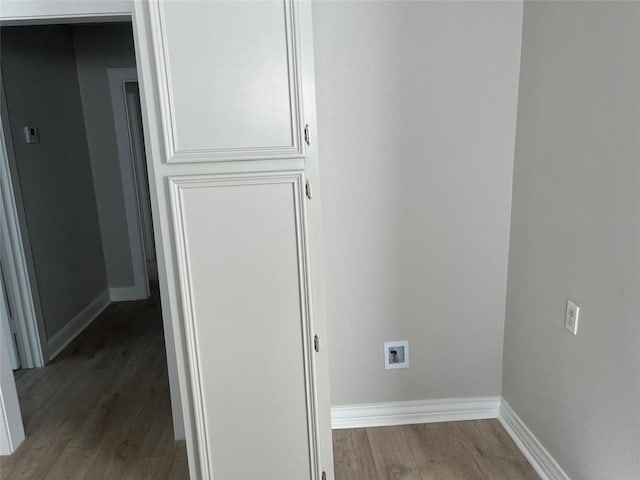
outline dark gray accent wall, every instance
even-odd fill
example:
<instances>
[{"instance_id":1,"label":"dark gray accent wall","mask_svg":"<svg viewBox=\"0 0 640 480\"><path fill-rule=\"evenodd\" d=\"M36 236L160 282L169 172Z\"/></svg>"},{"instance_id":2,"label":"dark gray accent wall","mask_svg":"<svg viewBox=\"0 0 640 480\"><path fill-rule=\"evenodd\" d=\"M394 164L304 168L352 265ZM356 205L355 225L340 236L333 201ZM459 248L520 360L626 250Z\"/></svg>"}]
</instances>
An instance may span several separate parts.
<instances>
[{"instance_id":1,"label":"dark gray accent wall","mask_svg":"<svg viewBox=\"0 0 640 480\"><path fill-rule=\"evenodd\" d=\"M87 25L73 26L78 72L78 78L81 94L89 149L91 157L98 210L109 286L113 288L134 286L134 278L121 175L110 90L107 71L110 68L136 68L136 62L131 24Z\"/></svg>"},{"instance_id":2,"label":"dark gray accent wall","mask_svg":"<svg viewBox=\"0 0 640 480\"><path fill-rule=\"evenodd\" d=\"M72 30L65 26L39 26L35 27L3 27L1 31L0 58L7 102L12 141L15 153L14 176L19 183L30 242L29 248L35 265L35 275L47 338L50 339L93 300L107 289L107 282L94 188L78 81ZM41 143L26 144L23 137L24 125L38 126Z\"/></svg>"}]
</instances>

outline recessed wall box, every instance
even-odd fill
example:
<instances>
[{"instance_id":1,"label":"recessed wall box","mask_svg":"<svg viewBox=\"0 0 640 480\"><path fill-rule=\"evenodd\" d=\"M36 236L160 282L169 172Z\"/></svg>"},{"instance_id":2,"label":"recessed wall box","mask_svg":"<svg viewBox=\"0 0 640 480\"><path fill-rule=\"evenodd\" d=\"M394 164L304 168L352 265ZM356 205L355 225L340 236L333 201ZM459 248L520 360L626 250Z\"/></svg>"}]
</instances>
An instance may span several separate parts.
<instances>
[{"instance_id":1,"label":"recessed wall box","mask_svg":"<svg viewBox=\"0 0 640 480\"><path fill-rule=\"evenodd\" d=\"M385 369L409 368L409 348L408 341L393 341L384 343Z\"/></svg>"}]
</instances>

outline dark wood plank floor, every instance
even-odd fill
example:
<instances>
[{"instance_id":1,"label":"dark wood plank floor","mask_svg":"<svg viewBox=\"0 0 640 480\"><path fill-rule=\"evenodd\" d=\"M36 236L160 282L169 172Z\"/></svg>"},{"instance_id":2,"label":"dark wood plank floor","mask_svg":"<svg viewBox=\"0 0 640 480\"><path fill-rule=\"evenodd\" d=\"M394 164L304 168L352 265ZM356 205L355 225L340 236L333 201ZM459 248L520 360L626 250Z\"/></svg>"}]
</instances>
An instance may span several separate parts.
<instances>
[{"instance_id":1,"label":"dark wood plank floor","mask_svg":"<svg viewBox=\"0 0 640 480\"><path fill-rule=\"evenodd\" d=\"M53 362L44 368L29 370L17 382L27 439L12 456L0 457L0 479L5 480L60 480L64 479L119 480L187 480L189 476L184 442L174 442L162 324L158 294L146 301L117 303L109 306L95 322L66 348Z\"/></svg>"},{"instance_id":2,"label":"dark wood plank floor","mask_svg":"<svg viewBox=\"0 0 640 480\"><path fill-rule=\"evenodd\" d=\"M449 422L415 425L358 429L334 430L333 435L336 480L539 480L538 476L497 420L481 420L477 421Z\"/></svg>"}]
</instances>

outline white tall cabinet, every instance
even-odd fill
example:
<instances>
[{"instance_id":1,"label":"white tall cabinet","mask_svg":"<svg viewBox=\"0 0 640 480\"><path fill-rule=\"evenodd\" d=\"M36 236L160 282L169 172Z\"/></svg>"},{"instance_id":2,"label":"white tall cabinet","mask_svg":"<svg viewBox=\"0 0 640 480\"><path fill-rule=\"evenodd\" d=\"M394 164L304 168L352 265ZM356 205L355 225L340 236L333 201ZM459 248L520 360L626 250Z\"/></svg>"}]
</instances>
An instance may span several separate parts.
<instances>
[{"instance_id":1,"label":"white tall cabinet","mask_svg":"<svg viewBox=\"0 0 640 480\"><path fill-rule=\"evenodd\" d=\"M290 0L151 0L135 3L134 22L143 99L156 237L164 257L159 264L164 312L171 317L177 367L192 479L235 480L320 480L333 478L329 409L326 336L324 312L318 152L315 137L315 101L310 2Z\"/></svg>"}]
</instances>

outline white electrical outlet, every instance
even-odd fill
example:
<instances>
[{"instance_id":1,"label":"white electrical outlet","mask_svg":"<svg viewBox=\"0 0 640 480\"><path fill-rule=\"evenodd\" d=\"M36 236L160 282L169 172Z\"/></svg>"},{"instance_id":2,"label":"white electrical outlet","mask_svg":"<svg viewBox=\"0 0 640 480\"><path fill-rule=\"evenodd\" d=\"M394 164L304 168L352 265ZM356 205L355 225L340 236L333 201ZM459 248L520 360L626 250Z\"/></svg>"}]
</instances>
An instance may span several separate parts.
<instances>
[{"instance_id":1,"label":"white electrical outlet","mask_svg":"<svg viewBox=\"0 0 640 480\"><path fill-rule=\"evenodd\" d=\"M385 342L384 347L385 369L409 368L409 348L408 341L393 341L391 342Z\"/></svg>"},{"instance_id":2,"label":"white electrical outlet","mask_svg":"<svg viewBox=\"0 0 640 480\"><path fill-rule=\"evenodd\" d=\"M567 303L566 313L565 320L565 328L575 335L577 335L578 331L578 323L579 319L580 307L575 303L569 300Z\"/></svg>"}]
</instances>

